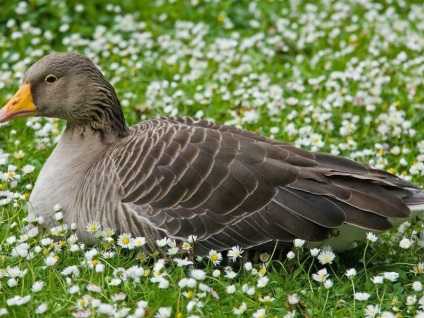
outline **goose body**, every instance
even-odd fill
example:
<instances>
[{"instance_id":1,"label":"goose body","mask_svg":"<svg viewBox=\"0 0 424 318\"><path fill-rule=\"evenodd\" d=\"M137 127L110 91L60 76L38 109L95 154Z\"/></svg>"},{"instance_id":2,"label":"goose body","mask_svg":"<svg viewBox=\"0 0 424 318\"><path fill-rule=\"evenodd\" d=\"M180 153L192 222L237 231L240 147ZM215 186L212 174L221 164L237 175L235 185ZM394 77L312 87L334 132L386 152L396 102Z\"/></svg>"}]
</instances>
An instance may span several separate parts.
<instances>
[{"instance_id":1,"label":"goose body","mask_svg":"<svg viewBox=\"0 0 424 318\"><path fill-rule=\"evenodd\" d=\"M365 239L365 232L387 230L397 223L421 213L424 208L424 195L416 186L393 175L347 159L321 153L314 153L240 129L187 117L166 117L148 120L131 127L126 125L118 99L113 88L88 58L74 53L57 53L42 58L27 71L21 88L0 112L0 123L19 117L38 116L56 117L67 120L67 126L58 144L40 173L30 198L29 209L44 217L47 228L55 226L53 206L61 203L65 223L77 223L79 239L93 245L96 238L84 230L87 224L95 221L106 227L113 227L117 232L146 237L149 249L155 249L155 240L165 236L184 239L191 235L197 235L197 252L201 254L211 249L224 250L236 245L248 248L265 250L274 248L276 240L281 247L290 246L296 237L312 243L330 242L338 250L350 248L354 242ZM330 237L335 230L340 230L340 236Z\"/></svg>"}]
</instances>

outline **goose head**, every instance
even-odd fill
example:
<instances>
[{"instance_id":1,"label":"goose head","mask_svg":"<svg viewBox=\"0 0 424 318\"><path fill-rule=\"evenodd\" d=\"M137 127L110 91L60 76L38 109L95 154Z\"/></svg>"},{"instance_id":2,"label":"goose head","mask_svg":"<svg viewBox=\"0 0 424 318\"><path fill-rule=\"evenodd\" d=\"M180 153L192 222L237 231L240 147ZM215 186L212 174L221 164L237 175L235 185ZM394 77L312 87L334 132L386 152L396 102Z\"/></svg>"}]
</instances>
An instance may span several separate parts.
<instances>
[{"instance_id":1,"label":"goose head","mask_svg":"<svg viewBox=\"0 0 424 318\"><path fill-rule=\"evenodd\" d=\"M90 59L79 54L66 52L68 53L56 53L45 56L27 70L20 88L12 98L0 111L0 123L23 117L39 116L59 118L67 121L67 126L71 129L76 128L91 129L97 132L106 133L113 133L118 136L124 135L127 129L121 107L115 91L111 84L107 81L99 70Z\"/></svg>"}]
</instances>

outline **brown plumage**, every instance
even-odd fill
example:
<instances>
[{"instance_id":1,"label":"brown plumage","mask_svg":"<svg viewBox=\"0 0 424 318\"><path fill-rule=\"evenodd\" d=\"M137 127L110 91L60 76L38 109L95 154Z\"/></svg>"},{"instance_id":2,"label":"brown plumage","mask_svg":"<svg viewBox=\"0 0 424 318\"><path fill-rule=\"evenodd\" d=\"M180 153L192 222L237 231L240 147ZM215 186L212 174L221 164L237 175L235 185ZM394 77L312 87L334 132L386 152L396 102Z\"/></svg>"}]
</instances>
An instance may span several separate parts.
<instances>
[{"instance_id":1,"label":"brown plumage","mask_svg":"<svg viewBox=\"0 0 424 318\"><path fill-rule=\"evenodd\" d=\"M166 236L184 239L191 235L198 235L197 253L206 253L208 249L227 249L237 244L245 248L265 249L272 248L277 240L281 246L289 246L296 237L312 242L326 241L334 229L349 229L330 241L338 249L348 249L353 241L364 238L367 230L382 231L389 229L397 219L401 220L411 216L411 210L422 211L424 196L414 185L393 175L350 160L321 153L314 153L240 129L186 117L165 117L146 121L127 128L115 91L89 59L75 53L60 53L46 56L31 67L25 75L22 88L0 112L0 123L17 117L38 116L58 117L67 120L67 126L56 148L41 171L30 199L30 209L45 218L47 227L54 227L53 204L61 203L66 223L77 222L79 239L94 244L94 238L84 230L87 223L95 221L116 229L118 233L129 232L136 236L145 236L149 242L148 247L154 250L154 240Z\"/></svg>"}]
</instances>

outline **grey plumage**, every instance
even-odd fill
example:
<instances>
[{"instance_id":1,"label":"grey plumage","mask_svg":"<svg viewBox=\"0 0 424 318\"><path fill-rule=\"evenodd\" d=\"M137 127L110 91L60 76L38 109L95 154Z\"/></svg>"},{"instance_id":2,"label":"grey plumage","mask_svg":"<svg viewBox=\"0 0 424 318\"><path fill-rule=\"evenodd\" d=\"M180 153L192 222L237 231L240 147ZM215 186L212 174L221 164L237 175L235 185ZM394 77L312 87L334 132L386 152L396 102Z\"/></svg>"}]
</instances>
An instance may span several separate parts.
<instances>
[{"instance_id":1,"label":"grey plumage","mask_svg":"<svg viewBox=\"0 0 424 318\"><path fill-rule=\"evenodd\" d=\"M131 127L127 127L114 89L87 58L73 53L62 53L47 56L30 68L24 79L24 85L29 83L37 115L63 118L69 122L58 145L41 172L30 199L31 209L47 219L46 226L53 226L52 207L56 202L62 205L66 222L78 223L78 234L83 241L94 243L93 237L84 231L85 224L98 220L102 225L116 228L118 233L128 232L147 237L149 249L154 249L154 240L165 236L185 238L192 234L198 237L198 253L204 253L213 248L220 250L239 245L245 248L269 249L277 239L288 246L296 237L312 242L329 240L331 231L347 224L362 229L363 239L367 230L381 231L389 229L395 220L410 217L411 213L409 206L414 206L414 211L422 211L423 196L416 186L393 175L351 160L320 153L314 153L240 129L186 117L165 117L146 121ZM348 233L334 244L343 250L357 239ZM48 74L54 74L58 80L51 85L43 81ZM14 118L1 110L0 122Z\"/></svg>"}]
</instances>

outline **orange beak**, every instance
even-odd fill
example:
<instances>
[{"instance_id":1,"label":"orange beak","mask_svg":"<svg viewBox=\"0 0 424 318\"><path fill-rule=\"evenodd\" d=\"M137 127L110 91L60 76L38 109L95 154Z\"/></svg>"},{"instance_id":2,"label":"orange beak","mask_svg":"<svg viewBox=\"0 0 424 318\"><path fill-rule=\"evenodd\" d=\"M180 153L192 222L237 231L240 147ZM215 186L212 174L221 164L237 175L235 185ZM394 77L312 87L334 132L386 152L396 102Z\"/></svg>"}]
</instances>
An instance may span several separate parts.
<instances>
[{"instance_id":1,"label":"orange beak","mask_svg":"<svg viewBox=\"0 0 424 318\"><path fill-rule=\"evenodd\" d=\"M32 96L30 88L30 84L24 84L15 94L12 98L0 111L0 123L2 123L17 118L29 117L38 115L38 108L34 105Z\"/></svg>"}]
</instances>

